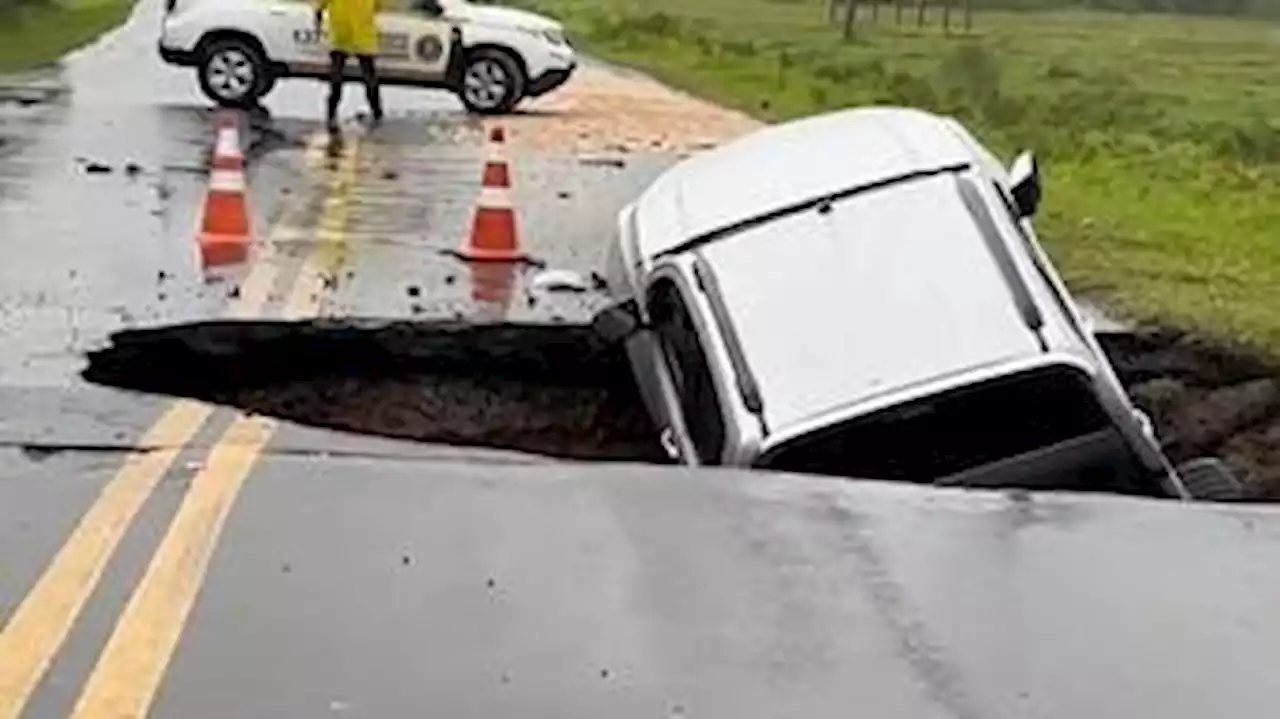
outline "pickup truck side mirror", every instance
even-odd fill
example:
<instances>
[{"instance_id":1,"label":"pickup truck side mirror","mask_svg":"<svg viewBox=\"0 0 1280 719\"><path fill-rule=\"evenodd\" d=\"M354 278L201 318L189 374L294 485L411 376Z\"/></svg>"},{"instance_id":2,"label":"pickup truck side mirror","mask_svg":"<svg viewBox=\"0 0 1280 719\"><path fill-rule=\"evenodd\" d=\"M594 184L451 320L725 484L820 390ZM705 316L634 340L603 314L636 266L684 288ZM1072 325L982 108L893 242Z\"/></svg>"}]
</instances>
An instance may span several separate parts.
<instances>
[{"instance_id":1,"label":"pickup truck side mirror","mask_svg":"<svg viewBox=\"0 0 1280 719\"><path fill-rule=\"evenodd\" d=\"M1012 197L1020 218L1028 218L1035 215L1041 196L1041 182L1037 163L1033 153L1024 150L1015 160L1009 170Z\"/></svg>"},{"instance_id":2,"label":"pickup truck side mirror","mask_svg":"<svg viewBox=\"0 0 1280 719\"><path fill-rule=\"evenodd\" d=\"M624 341L629 338L643 327L639 312L639 307L635 298L614 304L599 311L592 319L592 327L595 333L606 342L611 344Z\"/></svg>"}]
</instances>

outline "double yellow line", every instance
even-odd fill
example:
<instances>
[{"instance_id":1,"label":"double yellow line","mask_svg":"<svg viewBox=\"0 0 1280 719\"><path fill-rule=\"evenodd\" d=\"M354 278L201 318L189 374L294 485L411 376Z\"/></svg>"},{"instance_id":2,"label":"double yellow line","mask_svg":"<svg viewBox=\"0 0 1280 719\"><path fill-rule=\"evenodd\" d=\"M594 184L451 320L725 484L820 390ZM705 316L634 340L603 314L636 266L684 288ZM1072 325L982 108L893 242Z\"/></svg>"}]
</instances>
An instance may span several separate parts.
<instances>
[{"instance_id":1,"label":"double yellow line","mask_svg":"<svg viewBox=\"0 0 1280 719\"><path fill-rule=\"evenodd\" d=\"M190 485L166 533L122 613L71 714L78 719L144 717L163 678L216 547L226 519L248 475L276 428L274 420L238 415L213 446ZM48 567L0 631L0 719L18 719L99 582L122 538L160 481L214 412L211 406L187 400L175 401L141 437L138 451L131 452L68 537ZM334 250L344 242L348 197L355 184L360 146L355 142L347 148L330 180L319 224L325 231L293 283L283 310L287 318L303 317L318 311L324 293L323 276L336 272L346 253ZM259 316L267 304L279 270L275 263L258 261L227 308L228 316L243 318ZM318 149L314 142L308 157Z\"/></svg>"}]
</instances>

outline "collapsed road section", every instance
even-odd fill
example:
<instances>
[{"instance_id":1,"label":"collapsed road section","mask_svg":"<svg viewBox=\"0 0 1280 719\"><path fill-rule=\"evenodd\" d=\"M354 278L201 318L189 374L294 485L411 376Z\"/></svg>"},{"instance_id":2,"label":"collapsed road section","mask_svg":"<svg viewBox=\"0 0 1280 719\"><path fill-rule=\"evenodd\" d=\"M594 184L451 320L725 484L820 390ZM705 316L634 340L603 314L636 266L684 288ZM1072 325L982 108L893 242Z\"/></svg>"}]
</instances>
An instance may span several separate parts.
<instances>
[{"instance_id":1,"label":"collapsed road section","mask_svg":"<svg viewBox=\"0 0 1280 719\"><path fill-rule=\"evenodd\" d=\"M456 322L216 322L121 332L114 336L111 347L91 353L84 377L91 382L132 390L193 398L320 427L445 444L503 448L565 458L658 462L665 457L655 440L657 436L636 395L622 353L601 347L587 327L501 324L475 326Z\"/></svg>"},{"instance_id":2,"label":"collapsed road section","mask_svg":"<svg viewBox=\"0 0 1280 719\"><path fill-rule=\"evenodd\" d=\"M1135 402L1151 416L1167 452L1176 463L1199 456L1220 455L1241 475L1251 496L1257 499L1280 500L1280 369L1246 351L1229 349L1185 333L1163 330L1144 331L1099 335L1102 345Z\"/></svg>"},{"instance_id":3,"label":"collapsed road section","mask_svg":"<svg viewBox=\"0 0 1280 719\"><path fill-rule=\"evenodd\" d=\"M575 325L509 324L474 325L460 321L418 322L315 321L305 322L215 322L119 332L107 348L91 353L84 377L91 382L138 391L194 398L319 427L443 444L498 448L572 459L668 462L636 391L624 353L601 342L591 327ZM1173 460L1221 454L1244 476L1253 499L1280 498L1280 387L1275 369L1241 354L1232 354L1175 333L1107 334L1100 339L1136 402L1151 414Z\"/></svg>"}]
</instances>

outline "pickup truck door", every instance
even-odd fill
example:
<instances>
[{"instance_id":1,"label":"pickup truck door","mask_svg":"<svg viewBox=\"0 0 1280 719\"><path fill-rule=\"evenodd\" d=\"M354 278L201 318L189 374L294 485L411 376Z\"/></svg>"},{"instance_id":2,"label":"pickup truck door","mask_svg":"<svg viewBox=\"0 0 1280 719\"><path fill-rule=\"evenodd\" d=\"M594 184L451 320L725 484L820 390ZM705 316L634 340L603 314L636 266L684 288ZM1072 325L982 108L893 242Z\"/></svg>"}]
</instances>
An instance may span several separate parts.
<instances>
[{"instance_id":1,"label":"pickup truck door","mask_svg":"<svg viewBox=\"0 0 1280 719\"><path fill-rule=\"evenodd\" d=\"M328 67L328 49L322 33L316 31L314 24L314 6L305 0L259 0L249 5L256 17L257 33L268 56L271 60L285 64L293 72L326 72ZM253 25L247 25L245 29L253 29Z\"/></svg>"},{"instance_id":2,"label":"pickup truck door","mask_svg":"<svg viewBox=\"0 0 1280 719\"><path fill-rule=\"evenodd\" d=\"M725 450L726 427L706 353L688 302L689 296L676 272L664 272L659 270L646 290L646 304L651 320L644 346L652 355L648 366L652 367L660 407L661 441L670 455L688 465L720 464Z\"/></svg>"}]
</instances>

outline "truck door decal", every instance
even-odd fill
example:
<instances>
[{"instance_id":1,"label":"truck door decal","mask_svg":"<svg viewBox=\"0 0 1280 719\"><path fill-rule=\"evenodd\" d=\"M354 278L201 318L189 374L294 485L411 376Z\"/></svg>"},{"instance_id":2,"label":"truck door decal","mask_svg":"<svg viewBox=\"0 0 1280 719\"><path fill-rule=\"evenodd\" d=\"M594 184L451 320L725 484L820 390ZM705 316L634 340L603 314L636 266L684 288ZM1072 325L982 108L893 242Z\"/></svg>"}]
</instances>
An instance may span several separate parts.
<instances>
[{"instance_id":1,"label":"truck door decal","mask_svg":"<svg viewBox=\"0 0 1280 719\"><path fill-rule=\"evenodd\" d=\"M379 33L379 56L387 59L404 60L411 60L408 35L401 33Z\"/></svg>"},{"instance_id":2,"label":"truck door decal","mask_svg":"<svg viewBox=\"0 0 1280 719\"><path fill-rule=\"evenodd\" d=\"M379 57L387 59L408 61L414 58L410 51L409 35L402 33L379 33ZM292 39L296 45L308 48L323 44L327 41L327 33L319 31L312 27L296 28L292 31Z\"/></svg>"},{"instance_id":3,"label":"truck door decal","mask_svg":"<svg viewBox=\"0 0 1280 719\"><path fill-rule=\"evenodd\" d=\"M292 33L292 37L295 44L305 46L311 46L321 43L324 37L323 31L318 31L312 27L294 29Z\"/></svg>"}]
</instances>

